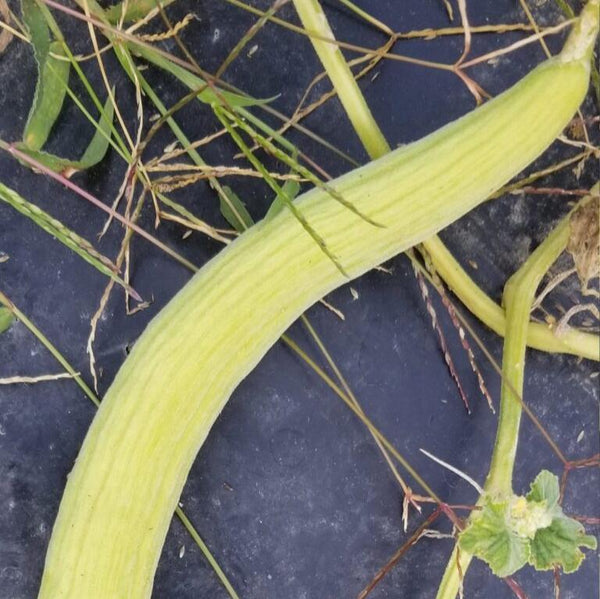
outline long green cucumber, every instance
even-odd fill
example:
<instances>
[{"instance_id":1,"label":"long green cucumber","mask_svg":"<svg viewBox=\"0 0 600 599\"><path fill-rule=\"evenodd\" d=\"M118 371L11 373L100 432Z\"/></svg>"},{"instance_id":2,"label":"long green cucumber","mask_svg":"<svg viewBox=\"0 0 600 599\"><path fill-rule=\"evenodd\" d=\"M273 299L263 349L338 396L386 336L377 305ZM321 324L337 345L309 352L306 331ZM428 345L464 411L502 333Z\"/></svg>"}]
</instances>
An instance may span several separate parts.
<instances>
[{"instance_id":1,"label":"long green cucumber","mask_svg":"<svg viewBox=\"0 0 600 599\"><path fill-rule=\"evenodd\" d=\"M555 139L576 111L588 89L590 55L597 26L598 0L591 0L560 55L541 64L517 84L482 107L417 142L393 152L332 182L332 186L363 215L384 226L374 226L336 201L324 190L314 189L297 199L297 208L342 265L346 277L287 209L251 228L201 269L148 326L115 378L89 430L68 481L52 535L39 595L41 599L100 599L149 598L154 574L172 515L195 456L231 393L285 330L305 310L326 293L433 234L471 210L530 163Z\"/></svg>"}]
</instances>

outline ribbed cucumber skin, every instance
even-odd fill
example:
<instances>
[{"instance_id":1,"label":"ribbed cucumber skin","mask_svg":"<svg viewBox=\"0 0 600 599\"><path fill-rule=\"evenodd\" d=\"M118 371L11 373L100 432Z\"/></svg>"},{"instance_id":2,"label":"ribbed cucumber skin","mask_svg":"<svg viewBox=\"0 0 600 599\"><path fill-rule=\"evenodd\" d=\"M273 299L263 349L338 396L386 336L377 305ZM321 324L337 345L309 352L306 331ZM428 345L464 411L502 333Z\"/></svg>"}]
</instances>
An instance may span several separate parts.
<instances>
[{"instance_id":1,"label":"ribbed cucumber skin","mask_svg":"<svg viewBox=\"0 0 600 599\"><path fill-rule=\"evenodd\" d=\"M148 326L115 378L91 426L68 482L53 532L39 595L40 599L113 599L150 597L154 574L172 515L195 456L232 391L287 328L307 308L324 295L348 280L286 209L270 220L256 224L201 269ZM432 235L475 207L542 153L568 123L587 92L589 71L586 60L563 61L554 58L540 65L516 85L483 106L421 140L397 150L334 181L332 186L363 213L384 226L374 227L320 190L312 190L297 200L298 207L352 278Z\"/></svg>"}]
</instances>

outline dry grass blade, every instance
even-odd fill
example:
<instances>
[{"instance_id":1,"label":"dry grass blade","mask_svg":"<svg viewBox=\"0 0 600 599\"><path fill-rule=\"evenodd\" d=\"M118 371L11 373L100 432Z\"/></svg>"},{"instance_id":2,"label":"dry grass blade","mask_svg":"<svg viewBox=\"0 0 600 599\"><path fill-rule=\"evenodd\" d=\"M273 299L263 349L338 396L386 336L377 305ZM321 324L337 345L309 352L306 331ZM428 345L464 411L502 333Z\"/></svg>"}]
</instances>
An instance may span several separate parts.
<instances>
[{"instance_id":1,"label":"dry grass blade","mask_svg":"<svg viewBox=\"0 0 600 599\"><path fill-rule=\"evenodd\" d=\"M57 374L51 374L32 376L17 376L2 378L0 378L0 385L25 384L33 384L41 382L55 381L62 379L70 379L79 375L79 373L72 374L68 373L59 373Z\"/></svg>"},{"instance_id":2,"label":"dry grass blade","mask_svg":"<svg viewBox=\"0 0 600 599\"><path fill-rule=\"evenodd\" d=\"M570 320L576 315L583 312L590 312L596 320L600 320L600 311L596 303L589 302L589 303L575 305L569 308L566 313L562 316L555 328L555 334L559 337L565 334L570 327Z\"/></svg>"},{"instance_id":3,"label":"dry grass blade","mask_svg":"<svg viewBox=\"0 0 600 599\"><path fill-rule=\"evenodd\" d=\"M288 0L276 0L264 15L260 17L240 39L217 70L215 74L216 78L220 78L229 66L237 57L245 47L268 21Z\"/></svg>"},{"instance_id":4,"label":"dry grass blade","mask_svg":"<svg viewBox=\"0 0 600 599\"><path fill-rule=\"evenodd\" d=\"M402 519L405 533L408 526L409 506L412 505L420 514L421 508L418 502L428 500L431 498L413 494L412 490L400 474L390 454L382 442L377 435L370 431L373 438L377 446L391 471L394 478L398 483L404 494L403 502ZM301 320L315 342L321 353L334 373L343 388L335 391L340 396L345 395L347 401L349 401L363 418L367 418L357 398L320 337L306 316L302 316ZM298 356L303 357L301 353Z\"/></svg>"},{"instance_id":5,"label":"dry grass blade","mask_svg":"<svg viewBox=\"0 0 600 599\"><path fill-rule=\"evenodd\" d=\"M546 36L555 34L572 25L573 21L569 20L552 27L550 27L539 33L529 36L510 45L462 63L461 67L466 68L470 67L513 52L518 49L540 40Z\"/></svg>"},{"instance_id":6,"label":"dry grass blade","mask_svg":"<svg viewBox=\"0 0 600 599\"><path fill-rule=\"evenodd\" d=\"M446 27L437 29L430 28L394 33L395 39L422 39L426 41L430 41L440 37L454 36L459 35L464 36L465 32L464 27ZM489 33L502 34L514 32L531 32L533 28L529 25L520 23L509 23L505 24L494 24L474 26L470 26L470 30L471 34L485 34Z\"/></svg>"},{"instance_id":7,"label":"dry grass blade","mask_svg":"<svg viewBox=\"0 0 600 599\"><path fill-rule=\"evenodd\" d=\"M373 578L359 594L356 599L366 599L376 587L383 579L395 566L411 547L415 545L422 536L423 531L428 529L435 520L442 514L442 510L438 507L434 511L415 531L405 543L392 555L384 566L380 568Z\"/></svg>"},{"instance_id":8,"label":"dry grass blade","mask_svg":"<svg viewBox=\"0 0 600 599\"><path fill-rule=\"evenodd\" d=\"M2 27L0 33L0 54L3 52L12 40L14 36L14 31L10 25L10 12L6 0L0 0L0 16L2 19L1 23Z\"/></svg>"},{"instance_id":9,"label":"dry grass blade","mask_svg":"<svg viewBox=\"0 0 600 599\"><path fill-rule=\"evenodd\" d=\"M346 318L343 312L324 299L321 299L319 303L341 320L345 321Z\"/></svg>"},{"instance_id":10,"label":"dry grass blade","mask_svg":"<svg viewBox=\"0 0 600 599\"><path fill-rule=\"evenodd\" d=\"M89 368L92 376L95 391L98 392L98 375L95 367L96 361L93 346L95 339L98 324L114 286L112 281L109 281L101 297L99 305L90 322L90 331L86 345L86 351L89 357ZM132 229L126 229L116 261L119 268L121 268L131 240L132 234ZM136 222L139 217L146 196L142 194L138 201L133 214L131 217L131 222Z\"/></svg>"},{"instance_id":11,"label":"dry grass blade","mask_svg":"<svg viewBox=\"0 0 600 599\"><path fill-rule=\"evenodd\" d=\"M178 22L174 23L172 27L161 33L140 35L140 39L147 42L155 42L167 40L177 35L193 20L197 17L192 13L188 13Z\"/></svg>"},{"instance_id":12,"label":"dry grass blade","mask_svg":"<svg viewBox=\"0 0 600 599\"><path fill-rule=\"evenodd\" d=\"M526 0L518 0L521 6L526 15L528 20L536 34L540 35L540 29L537 24L530 10ZM548 59L551 55L551 54L547 45L544 39L540 36L539 41Z\"/></svg>"},{"instance_id":13,"label":"dry grass blade","mask_svg":"<svg viewBox=\"0 0 600 599\"><path fill-rule=\"evenodd\" d=\"M131 152L134 152L135 145L130 134L120 110L116 102L113 89L109 81L101 54L95 30L95 24L91 16L88 0L83 0L83 5L89 33L90 39L92 43L98 66L108 95L113 106L123 134L128 142Z\"/></svg>"},{"instance_id":14,"label":"dry grass blade","mask_svg":"<svg viewBox=\"0 0 600 599\"><path fill-rule=\"evenodd\" d=\"M483 488L471 477L462 471L446 462L435 456L431 453L421 448L420 447L420 451L430 459L454 473L461 478L470 484L479 494L483 494Z\"/></svg>"},{"instance_id":15,"label":"dry grass blade","mask_svg":"<svg viewBox=\"0 0 600 599\"><path fill-rule=\"evenodd\" d=\"M458 392L467 411L470 415L471 411L469 404L468 399L463 387L447 344L446 338L437 318L437 314L433 306L425 280L416 265L416 261L412 258L413 271L419 287L422 298L424 302L431 321L432 326L437 335L441 350L445 361L451 376L456 385Z\"/></svg>"},{"instance_id":16,"label":"dry grass blade","mask_svg":"<svg viewBox=\"0 0 600 599\"><path fill-rule=\"evenodd\" d=\"M177 223L189 229L203 233L212 238L225 244L229 243L233 240L222 235L222 231L215 229L201 220L194 217L192 220L173 214L161 210L160 213L161 218L165 220ZM227 230L226 232L233 235L234 232Z\"/></svg>"},{"instance_id":17,"label":"dry grass blade","mask_svg":"<svg viewBox=\"0 0 600 599\"><path fill-rule=\"evenodd\" d=\"M390 52L383 52L376 48L369 48L336 40L308 31L302 27L294 25L287 21L273 16L268 19L274 23L301 35L329 43L338 47L364 55L370 58L379 57L426 67L450 71L454 68L449 64L415 58ZM266 12L246 4L240 0L224 0L227 2L257 16L265 16ZM44 0L50 2L53 0Z\"/></svg>"},{"instance_id":18,"label":"dry grass blade","mask_svg":"<svg viewBox=\"0 0 600 599\"><path fill-rule=\"evenodd\" d=\"M453 7L450 1L451 0L443 0L444 5L447 13L449 21L453 21L454 19L454 14Z\"/></svg>"},{"instance_id":19,"label":"dry grass blade","mask_svg":"<svg viewBox=\"0 0 600 599\"><path fill-rule=\"evenodd\" d=\"M470 52L472 35L467 12L466 0L457 0L463 28L464 30L464 48L462 53L455 65L458 68L464 61Z\"/></svg>"},{"instance_id":20,"label":"dry grass blade","mask_svg":"<svg viewBox=\"0 0 600 599\"><path fill-rule=\"evenodd\" d=\"M570 235L567 250L572 256L583 292L587 289L591 279L600 277L600 223L598 217L600 210L600 197L596 196L581 209L574 213L570 221Z\"/></svg>"},{"instance_id":21,"label":"dry grass blade","mask_svg":"<svg viewBox=\"0 0 600 599\"><path fill-rule=\"evenodd\" d=\"M535 300L532 305L532 312L540 307L545 298L559 285L569 277L576 272L576 268L573 267L554 276L537 296Z\"/></svg>"},{"instance_id":22,"label":"dry grass blade","mask_svg":"<svg viewBox=\"0 0 600 599\"><path fill-rule=\"evenodd\" d=\"M527 176L522 178L514 183L509 184L503 187L492 195L491 198L496 198L506 193L510 193L517 190L521 189L542 178L560 171L571 165L580 163L581 161L585 161L591 154L590 150L586 150L572 157L551 165L543 169L534 172Z\"/></svg>"}]
</instances>

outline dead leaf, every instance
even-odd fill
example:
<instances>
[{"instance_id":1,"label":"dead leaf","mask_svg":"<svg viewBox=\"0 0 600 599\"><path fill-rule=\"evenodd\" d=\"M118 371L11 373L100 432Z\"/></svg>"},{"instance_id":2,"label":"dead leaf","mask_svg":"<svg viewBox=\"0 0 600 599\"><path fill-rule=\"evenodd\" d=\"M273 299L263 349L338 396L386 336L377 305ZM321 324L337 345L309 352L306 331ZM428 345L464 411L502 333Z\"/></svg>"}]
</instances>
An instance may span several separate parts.
<instances>
[{"instance_id":1,"label":"dead leaf","mask_svg":"<svg viewBox=\"0 0 600 599\"><path fill-rule=\"evenodd\" d=\"M3 27L0 33L0 53L2 53L8 45L9 45L13 38L13 34L8 30ZM6 0L0 0L0 16L5 24L9 24L11 19L10 18L10 12Z\"/></svg>"},{"instance_id":2,"label":"dead leaf","mask_svg":"<svg viewBox=\"0 0 600 599\"><path fill-rule=\"evenodd\" d=\"M599 215L600 207L600 198L596 196L572 214L570 221L570 236L567 248L568 252L572 255L579 278L583 289L586 289L590 280L598 275L600 271L600 245L599 241L600 229Z\"/></svg>"}]
</instances>

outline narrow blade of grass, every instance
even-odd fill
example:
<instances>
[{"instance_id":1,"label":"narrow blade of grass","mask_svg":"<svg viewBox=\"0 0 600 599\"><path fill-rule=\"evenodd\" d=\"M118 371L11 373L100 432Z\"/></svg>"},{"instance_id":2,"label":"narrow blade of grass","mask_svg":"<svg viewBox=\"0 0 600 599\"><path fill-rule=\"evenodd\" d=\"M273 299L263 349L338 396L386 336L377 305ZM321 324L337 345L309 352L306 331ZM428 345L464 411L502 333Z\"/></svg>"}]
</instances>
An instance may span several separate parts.
<instances>
[{"instance_id":1,"label":"narrow blade of grass","mask_svg":"<svg viewBox=\"0 0 600 599\"><path fill-rule=\"evenodd\" d=\"M109 97L105 105L99 121L96 125L96 130L82 157L78 160L73 160L64 158L33 148L26 144L14 144L21 151L53 171L59 173L68 178L76 172L88 169L97 164L104 158L108 149L110 142L111 129L114 112L114 107Z\"/></svg>"},{"instance_id":2,"label":"narrow blade of grass","mask_svg":"<svg viewBox=\"0 0 600 599\"><path fill-rule=\"evenodd\" d=\"M117 267L106 257L99 252L86 240L68 228L62 223L37 206L28 201L13 190L0 183L0 199L33 221L41 228L73 251L103 274L112 279L131 294L135 298L141 301L140 295L119 276Z\"/></svg>"},{"instance_id":3,"label":"narrow blade of grass","mask_svg":"<svg viewBox=\"0 0 600 599\"><path fill-rule=\"evenodd\" d=\"M14 316L8 308L4 307L0 307L0 334L1 334L8 330L12 324L14 320Z\"/></svg>"},{"instance_id":4,"label":"narrow blade of grass","mask_svg":"<svg viewBox=\"0 0 600 599\"><path fill-rule=\"evenodd\" d=\"M24 130L23 139L25 145L32 150L39 150L44 145L57 118L62 108L67 86L70 68L70 63L60 58L65 56L61 42L51 42L48 51L40 63L42 52L36 49L35 53L38 64L39 74L31 110ZM32 41L35 49L36 39L32 32Z\"/></svg>"},{"instance_id":5,"label":"narrow blade of grass","mask_svg":"<svg viewBox=\"0 0 600 599\"><path fill-rule=\"evenodd\" d=\"M245 206L237 194L228 186L224 186L223 188L230 202L226 202L223 198L220 198L220 210L222 215L233 228L240 233L250 227L253 223L252 219ZM232 208L232 205L235 209L235 212Z\"/></svg>"},{"instance_id":6,"label":"narrow blade of grass","mask_svg":"<svg viewBox=\"0 0 600 599\"><path fill-rule=\"evenodd\" d=\"M231 114L225 111L217 105L213 105L213 110L234 141L248 160L263 176L266 182L290 211L314 241L320 249L333 263L344 276L348 276L337 257L330 250L323 239L308 222L302 213L285 193L282 187L272 178L267 170L261 162L256 158L242 138L229 121Z\"/></svg>"}]
</instances>

